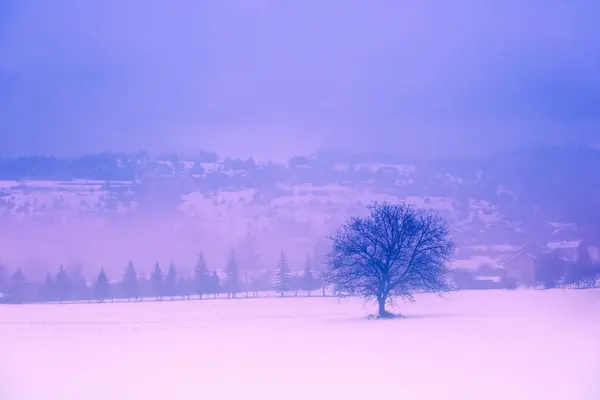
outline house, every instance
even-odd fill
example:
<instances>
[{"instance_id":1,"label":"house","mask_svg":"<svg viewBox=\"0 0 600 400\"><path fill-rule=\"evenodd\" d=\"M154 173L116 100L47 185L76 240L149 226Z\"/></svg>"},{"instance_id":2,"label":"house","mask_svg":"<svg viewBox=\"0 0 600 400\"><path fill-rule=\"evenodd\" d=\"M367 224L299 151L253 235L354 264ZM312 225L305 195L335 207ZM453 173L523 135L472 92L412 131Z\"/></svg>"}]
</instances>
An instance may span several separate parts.
<instances>
[{"instance_id":1,"label":"house","mask_svg":"<svg viewBox=\"0 0 600 400\"><path fill-rule=\"evenodd\" d=\"M525 245L507 259L502 263L506 279L511 281L520 286L533 287L536 283L536 267L538 258L542 250L538 246L530 245Z\"/></svg>"}]
</instances>

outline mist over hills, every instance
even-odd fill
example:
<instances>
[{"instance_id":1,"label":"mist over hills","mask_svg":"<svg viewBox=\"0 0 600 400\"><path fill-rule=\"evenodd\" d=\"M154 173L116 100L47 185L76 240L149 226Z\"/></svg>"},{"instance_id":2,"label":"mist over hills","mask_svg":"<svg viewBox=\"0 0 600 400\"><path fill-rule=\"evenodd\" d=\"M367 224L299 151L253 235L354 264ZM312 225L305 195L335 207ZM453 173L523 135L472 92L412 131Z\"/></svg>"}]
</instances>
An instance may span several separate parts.
<instances>
[{"instance_id":1,"label":"mist over hills","mask_svg":"<svg viewBox=\"0 0 600 400\"><path fill-rule=\"evenodd\" d=\"M295 157L283 164L225 157L209 152L186 155L150 156L146 153L126 154L106 153L75 158L29 157L0 159L0 254L2 262L37 275L62 263L96 270L101 264L116 275L131 258L142 272L148 271L156 261L166 264L172 260L185 271L191 269L199 252L203 251L211 268L222 268L229 249L235 249L241 264L248 268L268 268L274 265L281 249L287 252L294 267L300 268L307 255L319 260L326 252L324 237L349 215L363 212L365 205L374 200L403 201L437 210L450 221L458 245L457 264L474 266L484 262L495 263L521 245L533 241L585 239L600 242L600 151L586 146L539 146L508 151L484 157L464 157L410 160L379 154L351 154L327 152Z\"/></svg>"}]
</instances>

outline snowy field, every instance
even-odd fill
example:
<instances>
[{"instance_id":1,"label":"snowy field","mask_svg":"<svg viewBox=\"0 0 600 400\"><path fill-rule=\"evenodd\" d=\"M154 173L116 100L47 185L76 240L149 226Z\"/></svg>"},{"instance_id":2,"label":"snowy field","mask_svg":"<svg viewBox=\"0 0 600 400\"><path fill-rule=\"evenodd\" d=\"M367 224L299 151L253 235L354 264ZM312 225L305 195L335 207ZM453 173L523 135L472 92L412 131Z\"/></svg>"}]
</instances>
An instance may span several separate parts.
<instances>
[{"instance_id":1,"label":"snowy field","mask_svg":"<svg viewBox=\"0 0 600 400\"><path fill-rule=\"evenodd\" d=\"M375 310L375 306L364 307L363 301L320 298L253 299L134 303L0 306L0 400L17 400L240 399L280 400L307 399L481 400L487 399L600 400L600 290L562 290L532 291L512 291L459 292L450 294L444 299L426 295L418 296L417 303L402 305L401 310L408 318L388 321L368 320L364 317Z\"/></svg>"}]
</instances>

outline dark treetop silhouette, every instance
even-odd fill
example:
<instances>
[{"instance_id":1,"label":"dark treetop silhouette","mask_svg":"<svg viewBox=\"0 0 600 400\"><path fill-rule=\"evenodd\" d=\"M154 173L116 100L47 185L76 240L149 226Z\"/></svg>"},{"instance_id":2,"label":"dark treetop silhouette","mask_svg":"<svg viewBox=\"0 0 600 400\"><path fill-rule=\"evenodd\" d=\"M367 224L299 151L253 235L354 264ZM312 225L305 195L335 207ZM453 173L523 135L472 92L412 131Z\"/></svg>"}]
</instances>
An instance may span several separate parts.
<instances>
[{"instance_id":1,"label":"dark treetop silhouette","mask_svg":"<svg viewBox=\"0 0 600 400\"><path fill-rule=\"evenodd\" d=\"M228 296L235 299L239 290L239 274L237 266L235 250L231 250L228 259L226 267L226 281L225 283Z\"/></svg>"},{"instance_id":2,"label":"dark treetop silhouette","mask_svg":"<svg viewBox=\"0 0 600 400\"><path fill-rule=\"evenodd\" d=\"M286 255L282 249L280 259L277 265L273 282L273 286L276 292L282 297L284 297L286 292L290 290L290 280L291 272Z\"/></svg>"},{"instance_id":3,"label":"dark treetop silhouette","mask_svg":"<svg viewBox=\"0 0 600 400\"><path fill-rule=\"evenodd\" d=\"M198 260L194 268L194 286L195 290L200 296L211 293L211 276L209 273L202 251L199 255Z\"/></svg>"},{"instance_id":4,"label":"dark treetop silhouette","mask_svg":"<svg viewBox=\"0 0 600 400\"><path fill-rule=\"evenodd\" d=\"M122 294L130 300L138 297L138 277L133 262L129 261L127 265L121 282L122 290Z\"/></svg>"},{"instance_id":5,"label":"dark treetop silhouette","mask_svg":"<svg viewBox=\"0 0 600 400\"><path fill-rule=\"evenodd\" d=\"M328 257L328 267L324 272L323 280L335 286L340 295L357 295L378 301L378 317L392 317L385 306L397 297L412 301L414 291L423 290L439 293L446 291L448 287L444 279L448 271L447 266L455 247L449 233L446 221L432 210L420 210L406 204L391 204L385 203L371 203L368 207L370 215L363 217L353 217L343 224L331 238L332 244L331 251Z\"/></svg>"}]
</instances>

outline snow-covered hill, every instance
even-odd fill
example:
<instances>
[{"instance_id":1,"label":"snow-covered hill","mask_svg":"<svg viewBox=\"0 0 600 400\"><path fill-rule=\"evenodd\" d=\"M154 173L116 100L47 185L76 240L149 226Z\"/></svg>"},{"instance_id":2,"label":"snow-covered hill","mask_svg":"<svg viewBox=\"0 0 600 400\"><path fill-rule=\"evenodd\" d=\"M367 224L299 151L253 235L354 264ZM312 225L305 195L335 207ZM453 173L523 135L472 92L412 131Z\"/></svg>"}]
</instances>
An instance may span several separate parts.
<instances>
[{"instance_id":1,"label":"snow-covered hill","mask_svg":"<svg viewBox=\"0 0 600 400\"><path fill-rule=\"evenodd\" d=\"M31 265L66 263L100 264L120 269L130 258L149 266L156 260L191 265L201 249L213 265L219 267L229 249L236 249L242 261L253 265L273 263L280 250L284 249L297 266L309 255L320 257L326 251L322 240L347 217L364 211L364 206L373 201L404 201L423 208L434 208L451 222L459 247L457 258L473 260L474 255L493 263L530 237L533 232L558 232L572 221L544 208L538 218L530 218L538 204L529 199L532 195L509 180L494 177L507 169L462 164L455 162L444 164L415 164L375 160L345 160L327 156L297 157L285 165L215 157L165 157L152 159L144 155L104 155L72 160L36 159L0 160L0 235L0 253L7 262Z\"/></svg>"}]
</instances>

